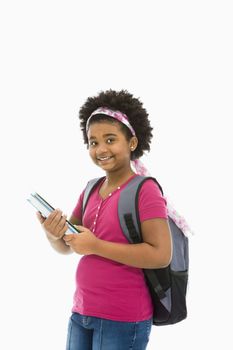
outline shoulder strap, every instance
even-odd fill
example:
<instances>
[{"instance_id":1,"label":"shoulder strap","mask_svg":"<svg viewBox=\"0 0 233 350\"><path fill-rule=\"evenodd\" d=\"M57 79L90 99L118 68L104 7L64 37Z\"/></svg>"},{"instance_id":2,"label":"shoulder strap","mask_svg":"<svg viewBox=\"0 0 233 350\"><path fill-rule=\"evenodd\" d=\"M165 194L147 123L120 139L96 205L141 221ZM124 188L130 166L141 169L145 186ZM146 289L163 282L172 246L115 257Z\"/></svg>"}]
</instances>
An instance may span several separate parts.
<instances>
[{"instance_id":1,"label":"shoulder strap","mask_svg":"<svg viewBox=\"0 0 233 350\"><path fill-rule=\"evenodd\" d=\"M101 177L99 178L95 178L91 180L88 182L84 192L84 194L82 206L82 215L85 212L86 206L90 196L93 191L103 179L105 177Z\"/></svg>"},{"instance_id":2,"label":"shoulder strap","mask_svg":"<svg viewBox=\"0 0 233 350\"><path fill-rule=\"evenodd\" d=\"M139 192L144 182L148 180L148 179L152 179L158 185L161 192L163 194L162 188L156 179L152 177L136 176L131 180L128 184L121 192L118 205L118 214L121 227L124 234L127 239L130 243L138 243L142 242L141 228L139 216L138 203Z\"/></svg>"},{"instance_id":3,"label":"shoulder strap","mask_svg":"<svg viewBox=\"0 0 233 350\"><path fill-rule=\"evenodd\" d=\"M140 223L138 206L138 202L139 192L144 182L151 178L158 185L162 194L163 194L162 188L156 179L152 177L138 176L133 178L121 192L118 204L118 215L121 227L124 234L127 239L130 243L140 243L142 240ZM91 194L98 185L103 179L104 177L96 178L89 181L85 189L82 207L82 213L85 213L86 206Z\"/></svg>"},{"instance_id":4,"label":"shoulder strap","mask_svg":"<svg viewBox=\"0 0 233 350\"><path fill-rule=\"evenodd\" d=\"M121 193L118 204L118 214L122 230L125 236L130 243L138 243L142 242L141 226L140 224L138 204L138 199L140 190L145 181L149 179L153 180L158 186L163 196L163 192L162 188L156 179L152 177L137 176L132 180L130 182ZM158 297L160 299L167 297L155 273L150 269L144 269L144 271L147 281Z\"/></svg>"}]
</instances>

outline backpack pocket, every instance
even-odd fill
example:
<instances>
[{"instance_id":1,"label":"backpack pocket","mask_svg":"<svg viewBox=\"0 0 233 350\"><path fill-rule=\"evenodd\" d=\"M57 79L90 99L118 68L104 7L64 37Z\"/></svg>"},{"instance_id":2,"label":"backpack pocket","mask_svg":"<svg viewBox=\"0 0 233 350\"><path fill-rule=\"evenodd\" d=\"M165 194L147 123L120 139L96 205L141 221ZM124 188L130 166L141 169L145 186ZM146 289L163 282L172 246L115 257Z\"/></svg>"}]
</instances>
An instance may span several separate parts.
<instances>
[{"instance_id":1,"label":"backpack pocket","mask_svg":"<svg viewBox=\"0 0 233 350\"><path fill-rule=\"evenodd\" d=\"M181 271L175 271L171 270L170 272L171 282L171 291L172 289L171 298L171 306L170 323L175 323L180 321L187 317L186 295L187 290L188 276L188 272L187 270Z\"/></svg>"}]
</instances>

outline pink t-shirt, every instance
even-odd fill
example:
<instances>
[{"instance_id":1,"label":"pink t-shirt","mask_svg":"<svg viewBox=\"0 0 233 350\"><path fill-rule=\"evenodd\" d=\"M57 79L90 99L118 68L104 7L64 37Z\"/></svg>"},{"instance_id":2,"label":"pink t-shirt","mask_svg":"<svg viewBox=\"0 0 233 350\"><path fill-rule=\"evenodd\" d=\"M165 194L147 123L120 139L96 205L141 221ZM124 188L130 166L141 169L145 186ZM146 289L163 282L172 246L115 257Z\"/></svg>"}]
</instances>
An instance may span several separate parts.
<instances>
[{"instance_id":1,"label":"pink t-shirt","mask_svg":"<svg viewBox=\"0 0 233 350\"><path fill-rule=\"evenodd\" d=\"M74 296L74 301L72 311L77 312L83 315L92 316L118 321L122 321L133 322L146 320L153 316L153 308L151 298L147 287L142 269L129 266L95 255L88 255L82 257L79 262L76 273L76 290ZM122 231L119 222L117 209L120 192L133 177L138 175L133 175L128 181L104 200L100 197L99 193L100 183L90 197L83 218L82 215L82 209L83 191L80 196L79 200L72 214L82 221L82 225L94 232L97 237L103 240L125 244L129 244ZM158 187L152 180L148 180L143 185L140 191L139 198L139 214L141 222L149 219L158 218L167 218L166 200L162 195Z\"/></svg>"}]
</instances>

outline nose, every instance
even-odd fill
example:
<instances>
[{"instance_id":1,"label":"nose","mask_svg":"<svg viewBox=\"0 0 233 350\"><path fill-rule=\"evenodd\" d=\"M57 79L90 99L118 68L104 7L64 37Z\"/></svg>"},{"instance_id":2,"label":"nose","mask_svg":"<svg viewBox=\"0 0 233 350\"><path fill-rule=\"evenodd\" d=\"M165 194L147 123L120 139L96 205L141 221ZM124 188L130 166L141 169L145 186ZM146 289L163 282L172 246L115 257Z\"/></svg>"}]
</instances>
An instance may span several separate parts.
<instances>
[{"instance_id":1,"label":"nose","mask_svg":"<svg viewBox=\"0 0 233 350\"><path fill-rule=\"evenodd\" d=\"M104 143L99 143L96 148L96 152L97 156L99 156L103 154L106 154L108 151L107 145Z\"/></svg>"}]
</instances>

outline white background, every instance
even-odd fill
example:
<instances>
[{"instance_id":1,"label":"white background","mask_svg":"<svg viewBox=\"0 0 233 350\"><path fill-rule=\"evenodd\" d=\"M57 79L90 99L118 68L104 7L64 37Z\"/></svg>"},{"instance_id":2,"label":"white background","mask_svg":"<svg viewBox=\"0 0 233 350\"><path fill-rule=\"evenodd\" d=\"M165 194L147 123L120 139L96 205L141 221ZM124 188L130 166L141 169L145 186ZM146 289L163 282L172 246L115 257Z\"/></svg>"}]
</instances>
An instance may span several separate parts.
<instances>
[{"instance_id":1,"label":"white background","mask_svg":"<svg viewBox=\"0 0 233 350\"><path fill-rule=\"evenodd\" d=\"M87 97L106 89L127 89L142 100L150 115L154 136L150 153L144 157L144 162L159 181L178 211L186 217L195 234L190 240L190 280L188 294L188 319L177 325L166 327L153 327L149 349L210 349L214 348L232 349L232 278L231 273L232 261L231 226L232 170L232 128L230 124L232 117L233 70L232 35L233 31L231 1L140 1L136 0L96 1L9 0L0 2L1 63L1 103L0 107L1 131L1 280L0 316L1 328L0 349L64 350L67 324L72 304L75 271L79 255L63 256L53 251L46 240L32 208L26 201L30 192L36 191L69 215L88 179L101 175L101 171L91 163L79 129L78 110Z\"/></svg>"}]
</instances>

